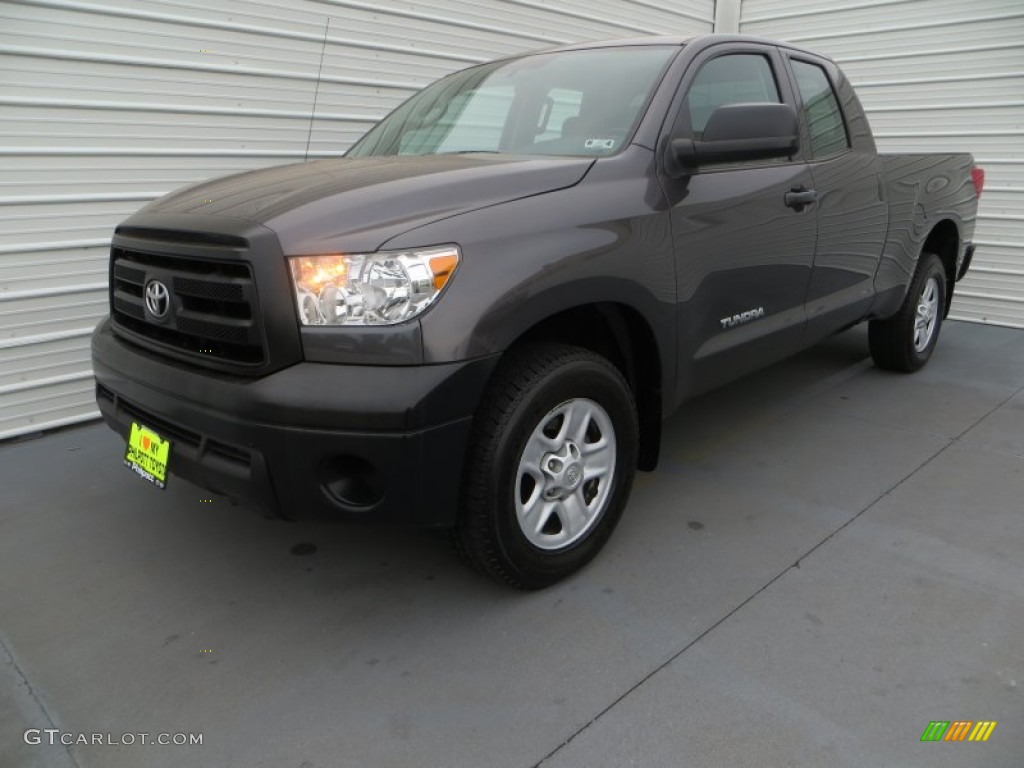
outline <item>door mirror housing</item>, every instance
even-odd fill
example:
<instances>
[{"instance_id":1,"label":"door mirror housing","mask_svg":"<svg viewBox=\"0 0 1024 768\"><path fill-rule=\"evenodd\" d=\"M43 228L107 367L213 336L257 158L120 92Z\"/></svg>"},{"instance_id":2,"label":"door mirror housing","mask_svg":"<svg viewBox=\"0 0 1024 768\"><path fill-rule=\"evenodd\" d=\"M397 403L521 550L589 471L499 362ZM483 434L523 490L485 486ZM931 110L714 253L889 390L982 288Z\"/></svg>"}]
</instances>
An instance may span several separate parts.
<instances>
[{"instance_id":1,"label":"door mirror housing","mask_svg":"<svg viewBox=\"0 0 1024 768\"><path fill-rule=\"evenodd\" d=\"M670 141L670 156L676 166L691 168L707 163L730 162L792 156L799 150L799 125L795 110L789 105L773 103L727 104L714 110L708 120L700 140L677 138Z\"/></svg>"}]
</instances>

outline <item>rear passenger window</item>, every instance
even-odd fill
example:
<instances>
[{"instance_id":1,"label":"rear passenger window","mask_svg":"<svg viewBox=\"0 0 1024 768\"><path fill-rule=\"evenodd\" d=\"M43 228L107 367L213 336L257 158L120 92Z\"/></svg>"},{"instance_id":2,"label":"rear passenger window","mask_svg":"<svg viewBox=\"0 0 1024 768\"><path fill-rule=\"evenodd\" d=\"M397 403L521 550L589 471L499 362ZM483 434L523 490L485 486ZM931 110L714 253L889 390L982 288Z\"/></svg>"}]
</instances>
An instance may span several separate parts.
<instances>
[{"instance_id":1,"label":"rear passenger window","mask_svg":"<svg viewBox=\"0 0 1024 768\"><path fill-rule=\"evenodd\" d=\"M823 68L818 65L792 59L792 64L803 103L803 111L810 131L811 153L813 159L825 158L845 151L850 146L842 114L828 78Z\"/></svg>"},{"instance_id":2,"label":"rear passenger window","mask_svg":"<svg viewBox=\"0 0 1024 768\"><path fill-rule=\"evenodd\" d=\"M709 118L714 110L725 105L740 103L782 103L771 66L767 58L757 54L731 54L712 59L703 66L692 83L686 99L693 139L700 140Z\"/></svg>"}]
</instances>

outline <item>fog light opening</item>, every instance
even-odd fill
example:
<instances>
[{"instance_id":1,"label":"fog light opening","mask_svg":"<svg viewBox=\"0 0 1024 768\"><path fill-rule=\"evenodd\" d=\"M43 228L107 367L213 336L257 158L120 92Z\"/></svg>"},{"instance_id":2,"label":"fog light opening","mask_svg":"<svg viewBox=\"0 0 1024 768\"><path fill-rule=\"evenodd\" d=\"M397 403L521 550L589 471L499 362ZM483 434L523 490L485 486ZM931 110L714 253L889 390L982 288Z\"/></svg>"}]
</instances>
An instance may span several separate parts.
<instances>
[{"instance_id":1,"label":"fog light opening","mask_svg":"<svg viewBox=\"0 0 1024 768\"><path fill-rule=\"evenodd\" d=\"M384 497L385 485L383 475L373 464L359 457L349 455L335 456L323 462L320 467L321 489L325 496L334 503L347 509L367 510L377 505Z\"/></svg>"}]
</instances>

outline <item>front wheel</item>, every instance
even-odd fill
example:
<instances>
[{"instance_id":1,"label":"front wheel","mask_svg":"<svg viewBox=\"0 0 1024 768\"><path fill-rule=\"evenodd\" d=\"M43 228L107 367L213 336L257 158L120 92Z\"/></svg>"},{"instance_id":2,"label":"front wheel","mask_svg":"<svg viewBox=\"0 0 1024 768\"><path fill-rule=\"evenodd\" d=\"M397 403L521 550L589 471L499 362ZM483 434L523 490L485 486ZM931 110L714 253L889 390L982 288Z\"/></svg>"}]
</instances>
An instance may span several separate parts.
<instances>
[{"instance_id":1,"label":"front wheel","mask_svg":"<svg viewBox=\"0 0 1024 768\"><path fill-rule=\"evenodd\" d=\"M578 570L597 554L612 533L629 496L637 462L638 420L631 392L620 372L605 359L585 349L557 344L536 344L514 350L503 363L489 387L476 418L464 478L463 502L455 537L458 548L469 564L492 579L521 589L537 589L551 584Z\"/></svg>"},{"instance_id":2,"label":"front wheel","mask_svg":"<svg viewBox=\"0 0 1024 768\"><path fill-rule=\"evenodd\" d=\"M894 316L881 320L874 320L869 323L869 341L870 351L876 365L881 368L904 372L913 372L923 367L930 357L937 342L946 306L946 275L941 261L937 255L923 252L903 305Z\"/></svg>"}]
</instances>

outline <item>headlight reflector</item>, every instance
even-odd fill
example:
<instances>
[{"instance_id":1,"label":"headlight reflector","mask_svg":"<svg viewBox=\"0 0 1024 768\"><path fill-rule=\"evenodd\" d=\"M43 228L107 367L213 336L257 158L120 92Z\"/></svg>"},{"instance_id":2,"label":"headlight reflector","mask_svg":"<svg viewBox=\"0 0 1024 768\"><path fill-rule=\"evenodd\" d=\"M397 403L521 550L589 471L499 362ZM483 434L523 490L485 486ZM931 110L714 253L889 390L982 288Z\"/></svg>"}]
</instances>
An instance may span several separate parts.
<instances>
[{"instance_id":1,"label":"headlight reflector","mask_svg":"<svg viewBox=\"0 0 1024 768\"><path fill-rule=\"evenodd\" d=\"M385 252L366 254L338 254L290 257L289 262L295 289L298 315L303 325L387 325L401 323L418 315L432 303L456 269L460 256L457 246L444 246L420 250Z\"/></svg>"}]
</instances>

